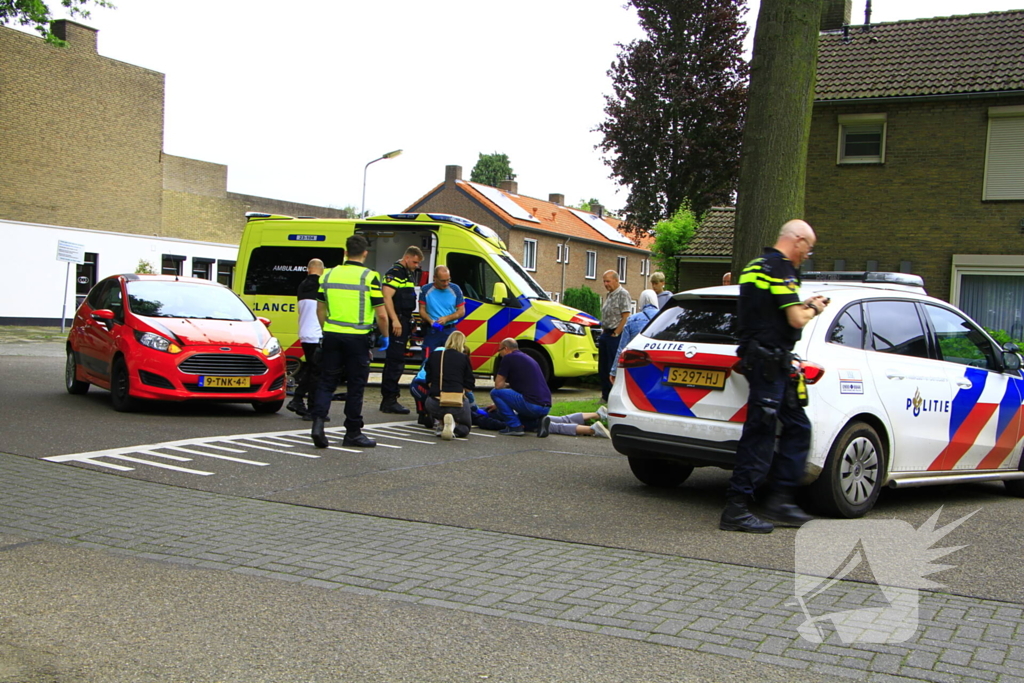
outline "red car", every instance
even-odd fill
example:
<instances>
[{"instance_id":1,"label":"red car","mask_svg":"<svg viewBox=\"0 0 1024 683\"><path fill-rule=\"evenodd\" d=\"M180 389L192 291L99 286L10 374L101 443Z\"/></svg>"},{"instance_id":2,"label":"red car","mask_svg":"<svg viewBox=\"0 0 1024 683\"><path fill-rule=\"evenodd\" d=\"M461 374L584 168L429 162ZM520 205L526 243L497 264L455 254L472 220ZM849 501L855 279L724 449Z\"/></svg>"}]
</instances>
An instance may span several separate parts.
<instances>
[{"instance_id":1,"label":"red car","mask_svg":"<svg viewBox=\"0 0 1024 683\"><path fill-rule=\"evenodd\" d=\"M65 375L66 390L72 394L84 394L92 383L110 390L114 409L125 413L137 407L139 399L178 401L196 399L224 402L249 402L258 413L277 413L285 400L285 358L278 340L269 332L266 319L256 317L235 293L222 285L203 279L158 275L123 274L108 277L97 284L77 311L68 339Z\"/></svg>"}]
</instances>

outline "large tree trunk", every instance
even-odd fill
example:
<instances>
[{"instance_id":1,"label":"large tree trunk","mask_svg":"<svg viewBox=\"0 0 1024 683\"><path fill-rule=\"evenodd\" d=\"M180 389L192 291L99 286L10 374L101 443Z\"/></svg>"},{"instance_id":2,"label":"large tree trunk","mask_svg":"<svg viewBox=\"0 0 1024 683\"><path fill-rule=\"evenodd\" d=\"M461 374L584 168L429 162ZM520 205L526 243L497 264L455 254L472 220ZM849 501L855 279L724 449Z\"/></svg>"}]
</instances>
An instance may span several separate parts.
<instances>
[{"instance_id":1,"label":"large tree trunk","mask_svg":"<svg viewBox=\"0 0 1024 683\"><path fill-rule=\"evenodd\" d=\"M804 205L806 159L816 73L819 28L823 4L822 0L762 0L756 26L749 89L749 101L742 145L733 251L732 269L737 275L748 261L760 254L762 246L774 244L780 227L788 220L803 217Z\"/></svg>"}]
</instances>

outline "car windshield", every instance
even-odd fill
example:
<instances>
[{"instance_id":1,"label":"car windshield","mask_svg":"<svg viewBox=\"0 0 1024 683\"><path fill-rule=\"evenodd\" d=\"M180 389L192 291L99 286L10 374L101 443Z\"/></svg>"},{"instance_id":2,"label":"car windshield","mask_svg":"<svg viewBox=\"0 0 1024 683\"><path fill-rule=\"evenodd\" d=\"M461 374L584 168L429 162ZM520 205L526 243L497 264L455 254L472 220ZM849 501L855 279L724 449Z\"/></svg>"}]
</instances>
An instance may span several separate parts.
<instances>
[{"instance_id":1,"label":"car windshield","mask_svg":"<svg viewBox=\"0 0 1024 683\"><path fill-rule=\"evenodd\" d=\"M152 317L204 319L239 321L254 321L255 316L235 293L225 287L178 281L132 281L127 283L129 309L136 315Z\"/></svg>"},{"instance_id":2,"label":"car windshield","mask_svg":"<svg viewBox=\"0 0 1024 683\"><path fill-rule=\"evenodd\" d=\"M665 308L649 325L643 333L646 337L656 340L704 343L737 344L736 330L737 320L737 301L733 298L721 298L719 299L687 299L672 302L676 305Z\"/></svg>"},{"instance_id":3,"label":"car windshield","mask_svg":"<svg viewBox=\"0 0 1024 683\"><path fill-rule=\"evenodd\" d=\"M499 266L503 266L502 273L509 280L520 290L525 297L529 299L550 300L550 298L537 282L513 259L506 254L501 253L497 262Z\"/></svg>"}]
</instances>

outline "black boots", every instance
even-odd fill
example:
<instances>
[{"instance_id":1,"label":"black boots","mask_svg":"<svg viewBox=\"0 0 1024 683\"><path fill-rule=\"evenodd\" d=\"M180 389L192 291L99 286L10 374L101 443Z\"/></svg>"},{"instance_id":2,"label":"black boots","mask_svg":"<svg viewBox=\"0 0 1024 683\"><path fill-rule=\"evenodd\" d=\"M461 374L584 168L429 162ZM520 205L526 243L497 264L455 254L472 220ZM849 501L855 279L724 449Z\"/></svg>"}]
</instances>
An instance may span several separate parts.
<instances>
[{"instance_id":1,"label":"black boots","mask_svg":"<svg viewBox=\"0 0 1024 683\"><path fill-rule=\"evenodd\" d=\"M762 520L752 513L749 508L749 497L732 495L727 500L727 504L721 516L719 526L721 530L764 534L772 532L774 526L770 523Z\"/></svg>"},{"instance_id":2,"label":"black boots","mask_svg":"<svg viewBox=\"0 0 1024 683\"><path fill-rule=\"evenodd\" d=\"M380 412L405 415L410 413L410 409L399 404L397 400L394 399L390 400L386 400L382 402L379 408Z\"/></svg>"},{"instance_id":3,"label":"black boots","mask_svg":"<svg viewBox=\"0 0 1024 683\"><path fill-rule=\"evenodd\" d=\"M325 424L325 418L315 417L314 416L311 431L311 436L314 446L318 448L326 448L330 445L324 430Z\"/></svg>"},{"instance_id":4,"label":"black boots","mask_svg":"<svg viewBox=\"0 0 1024 683\"><path fill-rule=\"evenodd\" d=\"M286 405L286 409L300 416L304 416L308 414L308 410L302 398L294 398Z\"/></svg>"},{"instance_id":5,"label":"black boots","mask_svg":"<svg viewBox=\"0 0 1024 683\"><path fill-rule=\"evenodd\" d=\"M376 441L373 439L361 433L356 435L350 436L347 432L343 440L343 446L349 447L372 448L376 446Z\"/></svg>"},{"instance_id":6,"label":"black boots","mask_svg":"<svg viewBox=\"0 0 1024 683\"><path fill-rule=\"evenodd\" d=\"M806 513L794 502L793 495L787 491L772 491L768 496L763 507L763 515L780 526L799 527L814 518Z\"/></svg>"}]
</instances>

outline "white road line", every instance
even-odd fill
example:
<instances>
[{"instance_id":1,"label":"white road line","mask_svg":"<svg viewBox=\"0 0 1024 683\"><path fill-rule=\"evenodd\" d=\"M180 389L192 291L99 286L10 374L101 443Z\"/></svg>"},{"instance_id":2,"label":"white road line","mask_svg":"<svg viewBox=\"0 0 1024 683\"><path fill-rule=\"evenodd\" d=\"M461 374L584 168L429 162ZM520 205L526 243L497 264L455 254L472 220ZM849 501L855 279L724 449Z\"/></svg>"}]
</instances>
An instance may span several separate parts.
<instances>
[{"instance_id":1,"label":"white road line","mask_svg":"<svg viewBox=\"0 0 1024 683\"><path fill-rule=\"evenodd\" d=\"M259 443L269 444L274 445L283 445L286 447L290 448L293 446L290 444L283 444L278 441L272 441L265 439L251 438L247 438L247 440L252 441ZM273 438L278 438L277 436Z\"/></svg>"},{"instance_id":2,"label":"white road line","mask_svg":"<svg viewBox=\"0 0 1024 683\"><path fill-rule=\"evenodd\" d=\"M414 427L407 427L412 433L418 435L423 432L426 432L433 436L434 434L433 430L418 425ZM490 434L484 433L476 429L470 430L470 435L491 438L496 438L497 434Z\"/></svg>"},{"instance_id":3,"label":"white road line","mask_svg":"<svg viewBox=\"0 0 1024 683\"><path fill-rule=\"evenodd\" d=\"M327 448L330 450L336 450L345 452L356 453L363 453L363 450L358 450L350 448L344 447L328 446ZM308 441L302 441L300 445L313 445ZM342 435L332 432L331 434L337 438L340 438ZM293 438L301 439L302 438L297 436ZM277 437L280 438L287 438L285 437Z\"/></svg>"},{"instance_id":4,"label":"white road line","mask_svg":"<svg viewBox=\"0 0 1024 683\"><path fill-rule=\"evenodd\" d=\"M308 458L319 458L320 456L312 454L308 454L296 451L285 451L268 447L244 443L239 445L247 447L245 448L250 448L289 455L291 455ZM285 444L277 444L281 446Z\"/></svg>"},{"instance_id":5,"label":"white road line","mask_svg":"<svg viewBox=\"0 0 1024 683\"><path fill-rule=\"evenodd\" d=\"M89 458L80 458L75 461L101 467L105 467L119 471L133 471L135 468L103 462Z\"/></svg>"},{"instance_id":6,"label":"white road line","mask_svg":"<svg viewBox=\"0 0 1024 683\"><path fill-rule=\"evenodd\" d=\"M175 450L196 455L229 461L258 466L266 466L270 463L249 460L216 454L205 453L191 450L182 447L170 446L166 447L166 448Z\"/></svg>"},{"instance_id":7,"label":"white road line","mask_svg":"<svg viewBox=\"0 0 1024 683\"><path fill-rule=\"evenodd\" d=\"M193 459L173 455L160 453L154 450L138 450L137 453L157 457L183 462L189 462Z\"/></svg>"},{"instance_id":8,"label":"white road line","mask_svg":"<svg viewBox=\"0 0 1024 683\"><path fill-rule=\"evenodd\" d=\"M229 447L219 446L212 443L202 443L204 446L215 449L229 452L240 453L245 453L245 451L241 450L234 449ZM226 441L230 443L230 439L220 437L216 440Z\"/></svg>"},{"instance_id":9,"label":"white road line","mask_svg":"<svg viewBox=\"0 0 1024 683\"><path fill-rule=\"evenodd\" d=\"M374 427L364 427L364 431L372 433L379 434L383 437L395 440L431 445L433 445L435 442L407 438L393 435L386 430ZM397 447L396 445L391 447Z\"/></svg>"},{"instance_id":10,"label":"white road line","mask_svg":"<svg viewBox=\"0 0 1024 683\"><path fill-rule=\"evenodd\" d=\"M107 457L147 465L155 467L204 476L209 476L214 474L214 472L210 472L190 469L162 463L158 463L139 459L123 455L114 454L110 454L104 457Z\"/></svg>"}]
</instances>

